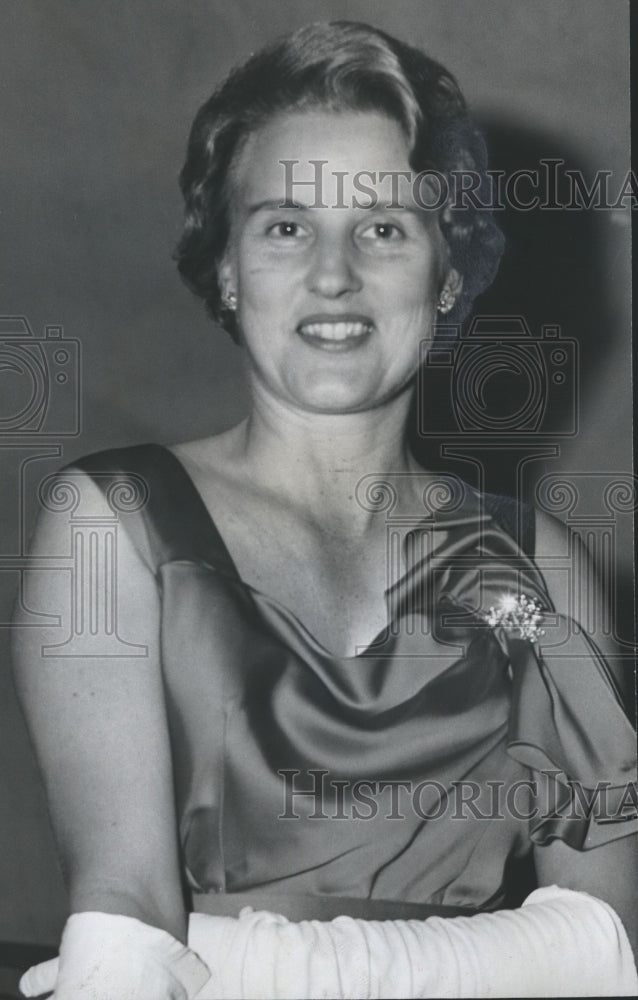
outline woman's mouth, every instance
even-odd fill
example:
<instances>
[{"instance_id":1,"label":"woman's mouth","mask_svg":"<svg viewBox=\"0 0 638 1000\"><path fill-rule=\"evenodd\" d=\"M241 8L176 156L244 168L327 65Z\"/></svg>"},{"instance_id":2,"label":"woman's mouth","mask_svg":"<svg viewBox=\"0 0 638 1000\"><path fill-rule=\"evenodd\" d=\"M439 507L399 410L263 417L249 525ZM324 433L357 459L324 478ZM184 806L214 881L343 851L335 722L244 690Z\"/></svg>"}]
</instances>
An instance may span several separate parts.
<instances>
[{"instance_id":1,"label":"woman's mouth","mask_svg":"<svg viewBox=\"0 0 638 1000\"><path fill-rule=\"evenodd\" d=\"M339 316L341 317L311 317L298 324L297 331L304 341L314 347L330 350L345 350L359 346L371 335L374 325L371 319L364 317Z\"/></svg>"}]
</instances>

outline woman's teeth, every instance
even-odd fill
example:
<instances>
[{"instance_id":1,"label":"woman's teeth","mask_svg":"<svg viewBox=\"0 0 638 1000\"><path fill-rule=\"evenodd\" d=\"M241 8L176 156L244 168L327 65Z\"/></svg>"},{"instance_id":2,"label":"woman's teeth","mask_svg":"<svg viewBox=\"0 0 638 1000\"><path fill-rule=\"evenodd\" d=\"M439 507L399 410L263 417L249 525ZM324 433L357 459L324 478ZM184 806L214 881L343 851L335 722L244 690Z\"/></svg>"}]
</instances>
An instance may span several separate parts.
<instances>
[{"instance_id":1,"label":"woman's teeth","mask_svg":"<svg viewBox=\"0 0 638 1000\"><path fill-rule=\"evenodd\" d=\"M357 321L339 322L315 322L302 324L299 329L301 334L307 336L329 340L338 341L365 335L371 331L371 324Z\"/></svg>"}]
</instances>

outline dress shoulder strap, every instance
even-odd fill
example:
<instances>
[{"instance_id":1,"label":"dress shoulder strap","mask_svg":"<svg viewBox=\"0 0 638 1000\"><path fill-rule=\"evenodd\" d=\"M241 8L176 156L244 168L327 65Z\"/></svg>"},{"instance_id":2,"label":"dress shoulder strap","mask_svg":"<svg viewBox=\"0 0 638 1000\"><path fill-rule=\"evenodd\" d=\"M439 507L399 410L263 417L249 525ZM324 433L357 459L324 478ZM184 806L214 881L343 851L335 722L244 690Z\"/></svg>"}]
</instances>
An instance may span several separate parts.
<instances>
[{"instance_id":1,"label":"dress shoulder strap","mask_svg":"<svg viewBox=\"0 0 638 1000\"><path fill-rule=\"evenodd\" d=\"M145 444L94 453L73 463L74 467L88 474L108 498L118 495L123 498L117 507L117 513L143 558L155 571L165 562L178 560L203 561L232 574L234 569L220 535L197 489L182 464L167 447L155 444ZM126 493L127 487L134 498L127 511Z\"/></svg>"},{"instance_id":2,"label":"dress shoulder strap","mask_svg":"<svg viewBox=\"0 0 638 1000\"><path fill-rule=\"evenodd\" d=\"M484 508L492 517L497 524L514 539L525 554L532 558L535 551L535 510L532 504L523 500L519 501L514 498L504 495L485 493L483 497Z\"/></svg>"}]
</instances>

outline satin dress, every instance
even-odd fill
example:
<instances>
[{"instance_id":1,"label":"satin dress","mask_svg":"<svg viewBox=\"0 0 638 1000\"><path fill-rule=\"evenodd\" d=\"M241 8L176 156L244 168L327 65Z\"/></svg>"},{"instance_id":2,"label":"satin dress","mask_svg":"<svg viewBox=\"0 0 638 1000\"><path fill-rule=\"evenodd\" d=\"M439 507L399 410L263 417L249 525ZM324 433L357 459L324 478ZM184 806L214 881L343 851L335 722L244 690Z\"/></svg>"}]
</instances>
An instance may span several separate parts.
<instances>
[{"instance_id":1,"label":"satin dress","mask_svg":"<svg viewBox=\"0 0 638 1000\"><path fill-rule=\"evenodd\" d=\"M161 658L174 767L175 792L184 879L195 900L255 890L272 894L396 901L485 910L505 905L512 862L527 857L533 845L559 838L580 851L635 832L635 738L608 667L593 642L570 620L555 613L532 551L533 519L527 507L466 488L409 529L401 554L404 572L387 593L388 627L354 657L337 657L327 650L286 607L244 582L194 484L177 458L161 445L146 445L93 455L76 464L105 491L132 478L145 484L145 504L118 517L155 577L161 601ZM485 619L505 595L535 599L542 608L545 635L531 641ZM605 803L595 791L603 782Z\"/></svg>"}]
</instances>

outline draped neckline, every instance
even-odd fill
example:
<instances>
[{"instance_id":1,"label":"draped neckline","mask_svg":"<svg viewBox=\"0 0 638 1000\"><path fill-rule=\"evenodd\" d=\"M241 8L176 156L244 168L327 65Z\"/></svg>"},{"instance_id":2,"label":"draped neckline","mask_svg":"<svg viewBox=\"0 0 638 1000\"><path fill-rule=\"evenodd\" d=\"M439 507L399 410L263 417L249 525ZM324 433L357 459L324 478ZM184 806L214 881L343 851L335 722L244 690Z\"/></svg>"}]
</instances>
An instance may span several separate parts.
<instances>
[{"instance_id":1,"label":"draped neckline","mask_svg":"<svg viewBox=\"0 0 638 1000\"><path fill-rule=\"evenodd\" d=\"M202 558L197 561L230 578L248 594L258 608L265 609L292 627L299 637L323 659L345 665L368 661L375 656L373 650L381 645L386 648L384 640L390 633L398 618L400 600L409 579L426 571L423 560L414 560L411 554L412 540L420 533L428 533L435 529L441 532L437 545L430 554L439 556L449 537L449 530L492 521L491 515L481 509L478 494L465 482L455 477L462 487L463 499L452 508L433 507L431 513L415 519L413 525L404 535L401 546L401 555L405 569L395 581L383 590L388 621L367 644L358 646L356 654L344 655L331 651L285 603L245 580L241 574L221 531L199 488L184 463L171 448L159 446L174 463L180 474L188 485L209 530L213 550L211 559Z\"/></svg>"}]
</instances>

